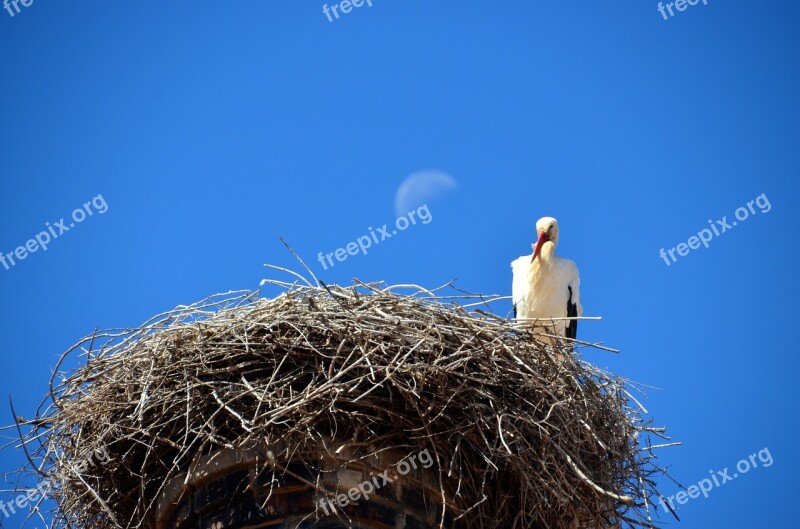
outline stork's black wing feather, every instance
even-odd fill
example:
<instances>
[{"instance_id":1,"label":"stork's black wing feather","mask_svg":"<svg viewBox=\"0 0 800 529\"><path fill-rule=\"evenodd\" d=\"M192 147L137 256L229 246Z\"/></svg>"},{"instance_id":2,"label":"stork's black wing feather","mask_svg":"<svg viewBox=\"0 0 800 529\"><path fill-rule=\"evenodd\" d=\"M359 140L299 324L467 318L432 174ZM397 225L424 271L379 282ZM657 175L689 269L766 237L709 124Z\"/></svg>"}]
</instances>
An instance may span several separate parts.
<instances>
[{"instance_id":1,"label":"stork's black wing feather","mask_svg":"<svg viewBox=\"0 0 800 529\"><path fill-rule=\"evenodd\" d=\"M567 338L576 339L577 333L578 320L568 320L566 323L565 333ZM573 294L571 286L568 286L569 294L569 298L567 304L567 317L577 317L577 303L572 303L572 298Z\"/></svg>"}]
</instances>

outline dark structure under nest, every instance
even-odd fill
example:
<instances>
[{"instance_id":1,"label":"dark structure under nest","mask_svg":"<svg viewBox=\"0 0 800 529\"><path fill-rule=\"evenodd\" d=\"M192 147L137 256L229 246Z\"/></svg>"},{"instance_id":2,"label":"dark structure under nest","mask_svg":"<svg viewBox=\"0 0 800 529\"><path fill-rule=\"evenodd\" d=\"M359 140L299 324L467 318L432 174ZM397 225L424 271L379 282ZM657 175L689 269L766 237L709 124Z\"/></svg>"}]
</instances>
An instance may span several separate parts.
<instances>
[{"instance_id":1,"label":"dark structure under nest","mask_svg":"<svg viewBox=\"0 0 800 529\"><path fill-rule=\"evenodd\" d=\"M419 483L438 506L430 526L477 529L650 527L655 476L663 471L655 464L649 440L663 430L649 427L628 383L568 354L563 362L526 327L489 313L490 299L444 290L433 292L417 287L357 284L352 287L273 282L284 292L272 300L251 293L228 293L156 317L138 329L95 333L64 354L86 356L79 369L54 376L51 392L34 419L16 425L30 460L29 475L52 482L57 507L48 521L54 527L89 528L156 528L166 493L187 487L182 477L198 460L223 450L250 450L276 483L288 476L318 497L333 493L320 476L321 463L370 469L426 449L434 463ZM80 468L75 462L96 459L98 451L109 454L107 462ZM317 503L311 520L324 517ZM572 345L562 343L555 347L565 353ZM348 518L344 508L334 516ZM271 501L266 493L261 508ZM389 501L392 490L381 493Z\"/></svg>"}]
</instances>

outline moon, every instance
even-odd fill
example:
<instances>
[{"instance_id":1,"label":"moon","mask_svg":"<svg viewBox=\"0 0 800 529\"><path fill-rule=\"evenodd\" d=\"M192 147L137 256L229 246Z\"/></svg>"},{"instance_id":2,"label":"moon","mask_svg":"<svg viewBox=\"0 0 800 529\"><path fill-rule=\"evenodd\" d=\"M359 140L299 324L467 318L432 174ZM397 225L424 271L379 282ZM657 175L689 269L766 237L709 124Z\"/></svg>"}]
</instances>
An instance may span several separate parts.
<instances>
[{"instance_id":1,"label":"moon","mask_svg":"<svg viewBox=\"0 0 800 529\"><path fill-rule=\"evenodd\" d=\"M439 170L426 169L411 173L400 185L395 193L394 208L396 216L400 217L428 202L458 187L457 180L447 173Z\"/></svg>"}]
</instances>

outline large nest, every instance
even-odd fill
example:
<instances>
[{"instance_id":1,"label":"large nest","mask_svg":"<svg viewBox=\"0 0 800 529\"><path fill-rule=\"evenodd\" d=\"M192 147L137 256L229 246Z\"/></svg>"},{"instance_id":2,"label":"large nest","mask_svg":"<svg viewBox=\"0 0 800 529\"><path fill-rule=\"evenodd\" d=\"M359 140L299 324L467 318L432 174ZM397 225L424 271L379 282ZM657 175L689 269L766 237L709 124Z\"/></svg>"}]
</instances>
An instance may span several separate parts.
<instances>
[{"instance_id":1,"label":"large nest","mask_svg":"<svg viewBox=\"0 0 800 529\"><path fill-rule=\"evenodd\" d=\"M285 290L270 300L251 293L228 293L160 315L135 330L96 332L64 354L86 356L81 368L54 376L49 396L33 420L20 420L19 433L36 478L52 481L56 506L48 522L54 527L87 528L152 527L157 498L170 478L186 470L198 454L259 443L282 448L274 455L279 462L335 439L357 445L362 455L390 447L428 449L434 456L441 497L457 527L473 529L649 527L657 468L648 439L662 430L648 427L643 410L629 392L631 385L567 353L574 344L545 345L529 327L491 314L488 299L448 290L452 295L406 286L388 288L358 283L350 287L272 282ZM100 464L78 466L75 462L97 460L99 452L109 456Z\"/></svg>"}]
</instances>

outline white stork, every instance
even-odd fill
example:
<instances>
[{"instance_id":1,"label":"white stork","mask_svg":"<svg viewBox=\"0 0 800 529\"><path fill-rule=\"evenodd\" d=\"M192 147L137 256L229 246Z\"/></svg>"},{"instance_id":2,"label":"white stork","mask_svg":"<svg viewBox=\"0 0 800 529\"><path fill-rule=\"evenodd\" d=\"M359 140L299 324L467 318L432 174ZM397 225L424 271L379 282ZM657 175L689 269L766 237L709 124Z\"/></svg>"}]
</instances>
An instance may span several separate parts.
<instances>
[{"instance_id":1,"label":"white stork","mask_svg":"<svg viewBox=\"0 0 800 529\"><path fill-rule=\"evenodd\" d=\"M578 268L574 262L554 255L555 249L558 241L559 231L556 219L551 217L543 217L536 222L537 241L533 248L533 256L522 256L512 262L512 296L515 318L560 318L581 316L583 311L580 301ZM539 326L546 326L550 334L575 339L577 331L578 320L556 320L535 323Z\"/></svg>"}]
</instances>

